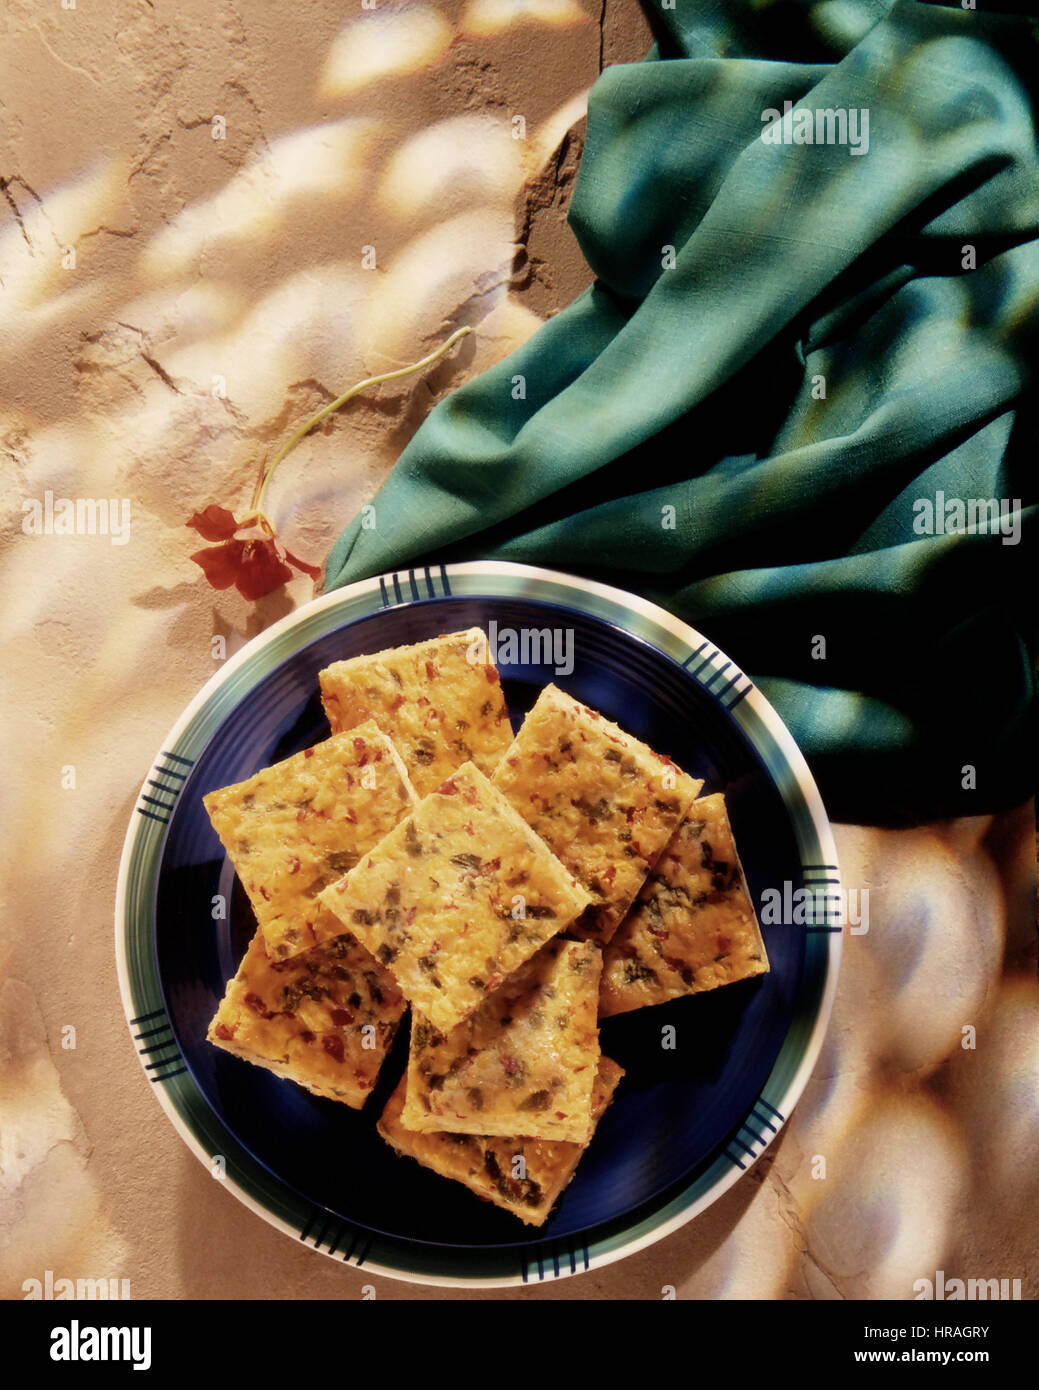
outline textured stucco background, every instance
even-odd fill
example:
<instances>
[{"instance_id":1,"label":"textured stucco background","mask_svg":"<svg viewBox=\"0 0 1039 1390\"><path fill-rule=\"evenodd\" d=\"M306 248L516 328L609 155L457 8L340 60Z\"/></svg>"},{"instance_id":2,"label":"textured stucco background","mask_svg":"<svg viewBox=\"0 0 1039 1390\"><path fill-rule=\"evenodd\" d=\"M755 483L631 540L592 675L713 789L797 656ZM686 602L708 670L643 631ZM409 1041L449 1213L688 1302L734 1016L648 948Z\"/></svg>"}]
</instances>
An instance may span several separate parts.
<instances>
[{"instance_id":1,"label":"textured stucco background","mask_svg":"<svg viewBox=\"0 0 1039 1390\"><path fill-rule=\"evenodd\" d=\"M112 913L118 855L141 781L162 736L214 669L214 635L230 652L312 594L305 577L254 605L209 589L188 557L198 544L182 523L208 501L244 506L263 458L301 419L356 380L423 355L462 322L477 330L429 374L386 385L325 423L278 472L268 507L292 549L319 563L339 529L372 493L433 402L521 342L588 281L564 216L580 150L584 98L604 63L639 60L650 39L634 0L450 0L424 5L118 0L8 1L0 18L0 428L4 521L0 606L5 621L3 911L0 917L0 1297L19 1298L29 1277L129 1277L134 1297L355 1298L373 1281L380 1298L424 1297L430 1292L356 1272L286 1239L220 1189L177 1136L154 1100L127 1035L113 968ZM849 938L834 1021L814 1079L779 1144L708 1213L665 1241L601 1272L500 1296L516 1298L658 1298L669 1284L682 1297L912 1297L912 1281L935 1274L1016 1278L1037 1295L1039 1179L1039 1013L1034 930L1034 816L1019 812L896 833L837 827L845 883L870 890L870 933ZM54 496L129 499L130 537L25 535L24 502Z\"/></svg>"}]
</instances>

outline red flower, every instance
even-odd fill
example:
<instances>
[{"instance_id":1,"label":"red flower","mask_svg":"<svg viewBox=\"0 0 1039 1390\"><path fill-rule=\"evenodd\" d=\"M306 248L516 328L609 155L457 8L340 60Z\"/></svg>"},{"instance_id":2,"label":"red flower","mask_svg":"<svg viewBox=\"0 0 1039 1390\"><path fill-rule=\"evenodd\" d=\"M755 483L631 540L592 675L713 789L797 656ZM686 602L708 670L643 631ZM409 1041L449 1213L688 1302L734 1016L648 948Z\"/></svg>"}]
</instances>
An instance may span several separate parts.
<instances>
[{"instance_id":1,"label":"red flower","mask_svg":"<svg viewBox=\"0 0 1039 1390\"><path fill-rule=\"evenodd\" d=\"M281 544L274 527L262 512L252 511L240 523L228 509L212 504L190 517L186 525L196 530L204 540L218 543L194 553L190 558L202 568L208 582L214 589L223 590L234 585L246 600L257 600L294 577L292 567L317 579L322 570L298 558Z\"/></svg>"},{"instance_id":2,"label":"red flower","mask_svg":"<svg viewBox=\"0 0 1039 1390\"><path fill-rule=\"evenodd\" d=\"M198 551L190 557L201 567L210 585L219 591L234 586L245 599L255 601L293 578L292 567L317 579L322 570L298 558L283 546L273 525L261 509L268 486L275 471L286 456L314 427L360 392L382 382L396 379L424 369L443 356L459 339L474 331L470 326L463 326L450 335L441 346L418 362L367 379L358 383L319 411L295 431L264 470L254 493L249 512L240 523L230 511L213 503L194 515L186 522L207 541L215 543L211 548Z\"/></svg>"}]
</instances>

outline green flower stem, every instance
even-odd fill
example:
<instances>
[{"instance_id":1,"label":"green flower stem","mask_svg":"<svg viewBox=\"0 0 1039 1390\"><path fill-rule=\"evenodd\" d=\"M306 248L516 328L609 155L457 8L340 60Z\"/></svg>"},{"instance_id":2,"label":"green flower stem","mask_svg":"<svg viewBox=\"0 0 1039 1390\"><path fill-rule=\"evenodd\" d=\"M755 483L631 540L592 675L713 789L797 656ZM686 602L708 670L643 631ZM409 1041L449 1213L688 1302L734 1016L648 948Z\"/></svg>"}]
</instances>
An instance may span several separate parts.
<instances>
[{"instance_id":1,"label":"green flower stem","mask_svg":"<svg viewBox=\"0 0 1039 1390\"><path fill-rule=\"evenodd\" d=\"M252 512L262 512L263 501L272 476L280 463L301 440L326 417L339 409L354 396L367 389L383 382L397 379L422 370L431 365L444 355L460 339L474 330L466 326L457 330L437 349L419 361L395 370L370 377L356 384L313 416L295 431L286 443L279 451L263 476L252 503Z\"/></svg>"}]
</instances>

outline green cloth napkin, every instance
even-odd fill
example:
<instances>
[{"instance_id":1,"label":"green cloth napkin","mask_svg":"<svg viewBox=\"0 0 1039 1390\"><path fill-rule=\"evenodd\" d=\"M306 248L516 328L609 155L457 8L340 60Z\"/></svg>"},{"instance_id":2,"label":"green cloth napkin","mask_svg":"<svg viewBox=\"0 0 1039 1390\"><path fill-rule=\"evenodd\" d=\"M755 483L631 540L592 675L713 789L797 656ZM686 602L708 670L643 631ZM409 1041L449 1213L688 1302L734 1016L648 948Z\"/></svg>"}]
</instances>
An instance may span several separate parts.
<instances>
[{"instance_id":1,"label":"green cloth napkin","mask_svg":"<svg viewBox=\"0 0 1039 1390\"><path fill-rule=\"evenodd\" d=\"M376 528L354 521L337 540L327 564L326 588L418 562L497 557L584 573L645 595L692 623L746 670L773 703L807 756L832 816L881 824L987 811L1024 801L1034 788L1037 433L1033 373L1039 336L1039 167L1034 116L1039 90L1037 27L1023 16L918 3L727 3L654 0L655 47L645 62L607 68L591 92L586 145L568 216L596 282L517 351L443 400L420 427L376 497Z\"/></svg>"}]
</instances>

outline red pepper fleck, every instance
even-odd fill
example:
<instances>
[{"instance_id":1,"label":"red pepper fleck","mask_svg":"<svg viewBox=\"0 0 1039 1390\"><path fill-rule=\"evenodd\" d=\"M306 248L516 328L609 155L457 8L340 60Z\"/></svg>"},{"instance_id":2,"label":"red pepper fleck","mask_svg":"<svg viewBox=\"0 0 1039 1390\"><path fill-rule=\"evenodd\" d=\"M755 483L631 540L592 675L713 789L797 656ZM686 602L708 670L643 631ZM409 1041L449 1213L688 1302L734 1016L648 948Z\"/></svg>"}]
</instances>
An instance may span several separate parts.
<instances>
[{"instance_id":1,"label":"red pepper fleck","mask_svg":"<svg viewBox=\"0 0 1039 1390\"><path fill-rule=\"evenodd\" d=\"M499 683L500 677L495 667L489 665L485 667L485 675L488 682L494 684Z\"/></svg>"},{"instance_id":2,"label":"red pepper fleck","mask_svg":"<svg viewBox=\"0 0 1039 1390\"><path fill-rule=\"evenodd\" d=\"M308 1044L313 1042L315 1039L315 1034L309 1030L304 1030L300 1033L300 1037L303 1042Z\"/></svg>"},{"instance_id":3,"label":"red pepper fleck","mask_svg":"<svg viewBox=\"0 0 1039 1390\"><path fill-rule=\"evenodd\" d=\"M331 1010L331 1018L334 1025L338 1027L346 1027L354 1022L354 1015L351 1011L339 1008Z\"/></svg>"},{"instance_id":4,"label":"red pepper fleck","mask_svg":"<svg viewBox=\"0 0 1039 1390\"><path fill-rule=\"evenodd\" d=\"M398 694L391 702L389 706L389 712L395 712L405 702L405 698L402 694Z\"/></svg>"},{"instance_id":5,"label":"red pepper fleck","mask_svg":"<svg viewBox=\"0 0 1039 1390\"><path fill-rule=\"evenodd\" d=\"M344 817L345 821L350 824L357 824L357 817L355 812L351 809L346 812Z\"/></svg>"},{"instance_id":6,"label":"red pepper fleck","mask_svg":"<svg viewBox=\"0 0 1039 1390\"><path fill-rule=\"evenodd\" d=\"M246 1006L263 1017L268 1017L268 1011L264 1001L257 995L251 992L245 995L244 1002Z\"/></svg>"},{"instance_id":7,"label":"red pepper fleck","mask_svg":"<svg viewBox=\"0 0 1039 1390\"><path fill-rule=\"evenodd\" d=\"M355 749L359 752L364 752L367 746L365 739L359 737L355 737L352 742Z\"/></svg>"},{"instance_id":8,"label":"red pepper fleck","mask_svg":"<svg viewBox=\"0 0 1039 1390\"><path fill-rule=\"evenodd\" d=\"M271 901L271 895L264 885L259 885L259 891L265 901Z\"/></svg>"},{"instance_id":9,"label":"red pepper fleck","mask_svg":"<svg viewBox=\"0 0 1039 1390\"><path fill-rule=\"evenodd\" d=\"M314 756L314 748L307 748L304 752L305 759L308 759Z\"/></svg>"},{"instance_id":10,"label":"red pepper fleck","mask_svg":"<svg viewBox=\"0 0 1039 1390\"><path fill-rule=\"evenodd\" d=\"M292 856L289 862L288 871L289 875L294 875L300 870L301 862L297 856Z\"/></svg>"},{"instance_id":11,"label":"red pepper fleck","mask_svg":"<svg viewBox=\"0 0 1039 1390\"><path fill-rule=\"evenodd\" d=\"M413 906L407 910L405 917L406 925L410 926L414 921L417 912L417 908Z\"/></svg>"},{"instance_id":12,"label":"red pepper fleck","mask_svg":"<svg viewBox=\"0 0 1039 1390\"><path fill-rule=\"evenodd\" d=\"M344 1062L344 1047L342 1039L338 1035L324 1034L322 1040L322 1044L325 1051L336 1061L340 1063Z\"/></svg>"},{"instance_id":13,"label":"red pepper fleck","mask_svg":"<svg viewBox=\"0 0 1039 1390\"><path fill-rule=\"evenodd\" d=\"M449 778L440 785L436 790L438 794L448 795L457 793L459 789L457 783L453 778Z\"/></svg>"},{"instance_id":14,"label":"red pepper fleck","mask_svg":"<svg viewBox=\"0 0 1039 1390\"><path fill-rule=\"evenodd\" d=\"M433 662L427 660L425 663L426 674L428 679L432 680L438 677L439 672Z\"/></svg>"},{"instance_id":15,"label":"red pepper fleck","mask_svg":"<svg viewBox=\"0 0 1039 1390\"><path fill-rule=\"evenodd\" d=\"M507 1075L515 1075L520 1071L520 1066L516 1058L508 1054L502 1056L502 1066Z\"/></svg>"},{"instance_id":16,"label":"red pepper fleck","mask_svg":"<svg viewBox=\"0 0 1039 1390\"><path fill-rule=\"evenodd\" d=\"M567 1117L567 1113L565 1112L556 1111L555 1114L556 1118L563 1119Z\"/></svg>"},{"instance_id":17,"label":"red pepper fleck","mask_svg":"<svg viewBox=\"0 0 1039 1390\"><path fill-rule=\"evenodd\" d=\"M217 1037L223 1040L232 1040L237 1024L231 1027L223 1023L217 1023L213 1031Z\"/></svg>"}]
</instances>

